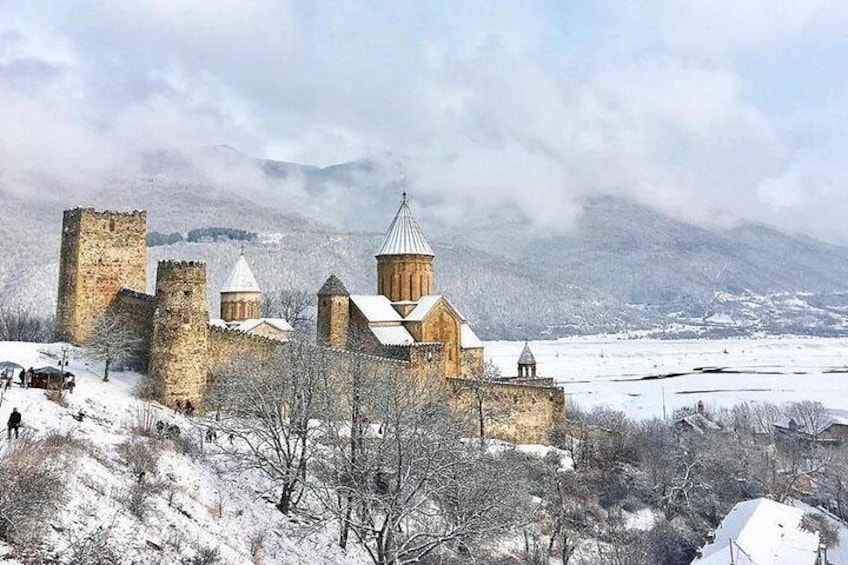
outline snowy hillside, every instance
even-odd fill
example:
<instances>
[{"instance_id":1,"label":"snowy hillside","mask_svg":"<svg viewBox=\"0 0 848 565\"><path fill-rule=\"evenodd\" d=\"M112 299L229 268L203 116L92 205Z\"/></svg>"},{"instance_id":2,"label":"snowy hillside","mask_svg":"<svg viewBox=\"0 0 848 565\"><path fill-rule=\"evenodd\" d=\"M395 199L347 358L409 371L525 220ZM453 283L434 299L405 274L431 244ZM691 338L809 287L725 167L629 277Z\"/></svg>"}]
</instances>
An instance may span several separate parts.
<instances>
[{"instance_id":1,"label":"snowy hillside","mask_svg":"<svg viewBox=\"0 0 848 565\"><path fill-rule=\"evenodd\" d=\"M44 389L22 389L16 383L3 394L0 415L5 419L15 406L23 416L22 436L19 440L0 438L0 454L30 441L51 436L71 453L66 474L67 497L61 512L44 524L48 540L36 551L41 558L53 557L63 563L101 542L125 563L180 563L203 556L219 555L220 563L346 564L351 565L366 562L353 548L346 556L338 550L333 533L304 517L288 519L263 497L266 493L259 478L232 470L216 457L218 449L214 442L203 442L203 431L191 420L159 405L143 403L131 394L139 375L132 373L117 373L105 384L80 357L78 350L70 349L70 370L76 374L78 384L73 393L65 395L65 407L46 398ZM63 346L0 342L0 359L14 361L26 367L55 366ZM148 437L137 428L158 420L180 426L180 441ZM83 412L82 422L73 418Z\"/></svg>"},{"instance_id":2,"label":"snowy hillside","mask_svg":"<svg viewBox=\"0 0 848 565\"><path fill-rule=\"evenodd\" d=\"M586 200L575 226L560 233L537 230L531 220L506 210L493 215L444 216L438 212L445 204L420 196L413 206L436 252L436 285L458 305L483 336L493 340L665 328L665 335L720 337L758 332L833 335L848 334L848 286L848 249L803 237L784 234L763 226L745 225L730 229L697 227L626 201L607 198ZM84 189L51 192L49 197L37 200L21 198L0 184L0 298L5 303L31 305L38 313L51 313L54 306L62 209L78 205L110 209L147 209L150 231L169 233L207 227L228 227L254 231L260 237L246 249L262 286L267 290L292 289L314 292L332 271L357 293L374 291L375 264L373 255L396 208L403 169L391 159L368 160L322 168L250 159L230 151L212 153L216 166L201 173L174 156L156 158L148 168L151 176L94 180ZM198 258L210 263L211 309L215 309L216 290L239 252L236 242L170 244L150 249L151 270L159 258Z\"/></svg>"}]
</instances>

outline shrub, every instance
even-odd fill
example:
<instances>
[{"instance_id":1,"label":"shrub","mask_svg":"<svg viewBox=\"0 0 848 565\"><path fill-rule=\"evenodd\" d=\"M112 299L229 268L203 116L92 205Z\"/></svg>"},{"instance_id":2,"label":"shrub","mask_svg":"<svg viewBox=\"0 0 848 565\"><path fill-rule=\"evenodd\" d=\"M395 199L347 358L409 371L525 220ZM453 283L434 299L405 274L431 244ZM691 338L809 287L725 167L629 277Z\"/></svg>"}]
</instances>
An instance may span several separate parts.
<instances>
[{"instance_id":1,"label":"shrub","mask_svg":"<svg viewBox=\"0 0 848 565\"><path fill-rule=\"evenodd\" d=\"M0 457L0 538L18 548L34 547L43 536L50 520L61 507L66 493L65 483L67 472L65 456L71 443L67 436L49 436L45 439L35 440L23 437L13 443Z\"/></svg>"}]
</instances>

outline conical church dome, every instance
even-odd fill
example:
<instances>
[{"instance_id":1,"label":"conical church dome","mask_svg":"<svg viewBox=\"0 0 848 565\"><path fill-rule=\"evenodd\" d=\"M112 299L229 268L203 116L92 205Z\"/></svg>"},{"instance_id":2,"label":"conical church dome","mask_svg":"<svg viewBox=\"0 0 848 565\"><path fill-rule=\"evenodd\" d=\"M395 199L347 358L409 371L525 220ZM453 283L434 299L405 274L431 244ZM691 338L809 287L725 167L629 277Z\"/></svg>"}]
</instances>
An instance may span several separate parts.
<instances>
[{"instance_id":1,"label":"conical church dome","mask_svg":"<svg viewBox=\"0 0 848 565\"><path fill-rule=\"evenodd\" d=\"M232 271L221 289L221 293L256 293L261 292L260 288L244 256L240 255Z\"/></svg>"},{"instance_id":2,"label":"conical church dome","mask_svg":"<svg viewBox=\"0 0 848 565\"><path fill-rule=\"evenodd\" d=\"M434 257L434 252L427 242L419 224L412 214L406 199L406 193L404 193L402 202L389 228L382 245L376 256L401 255L420 255Z\"/></svg>"}]
</instances>

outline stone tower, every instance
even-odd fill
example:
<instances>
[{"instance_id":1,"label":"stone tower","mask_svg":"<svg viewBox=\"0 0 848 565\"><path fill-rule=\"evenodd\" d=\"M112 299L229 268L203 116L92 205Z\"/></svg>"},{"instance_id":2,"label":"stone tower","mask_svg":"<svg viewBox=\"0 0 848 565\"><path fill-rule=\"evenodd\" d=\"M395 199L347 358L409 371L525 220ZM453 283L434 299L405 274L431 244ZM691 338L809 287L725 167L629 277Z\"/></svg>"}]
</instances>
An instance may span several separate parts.
<instances>
[{"instance_id":1,"label":"stone tower","mask_svg":"<svg viewBox=\"0 0 848 565\"><path fill-rule=\"evenodd\" d=\"M526 341L524 347L519 357L518 364L518 376L526 378L534 378L537 376L536 361L534 356L527 342Z\"/></svg>"},{"instance_id":2,"label":"stone tower","mask_svg":"<svg viewBox=\"0 0 848 565\"><path fill-rule=\"evenodd\" d=\"M96 319L108 309L120 289L125 288L143 292L146 288L147 247L146 242L146 212L140 211L123 213L98 211L88 208L77 208L64 211L61 241L60 266L56 316L56 338L80 345L86 341Z\"/></svg>"},{"instance_id":3,"label":"stone tower","mask_svg":"<svg viewBox=\"0 0 848 565\"><path fill-rule=\"evenodd\" d=\"M207 381L207 347L208 315L206 298L206 272L204 263L193 262L161 261L158 265L149 366L149 375L157 385L159 400L168 407L178 399L182 401L189 400L199 408Z\"/></svg>"},{"instance_id":4,"label":"stone tower","mask_svg":"<svg viewBox=\"0 0 848 565\"><path fill-rule=\"evenodd\" d=\"M331 274L318 293L317 341L321 345L342 349L347 349L350 311L349 293L342 281L335 276Z\"/></svg>"},{"instance_id":5,"label":"stone tower","mask_svg":"<svg viewBox=\"0 0 848 565\"><path fill-rule=\"evenodd\" d=\"M391 302L418 301L421 296L433 294L433 279L432 268L434 253L424 237L423 232L411 212L404 191L401 205L389 228L382 245L376 256L377 260L378 294L385 295Z\"/></svg>"},{"instance_id":6,"label":"stone tower","mask_svg":"<svg viewBox=\"0 0 848 565\"><path fill-rule=\"evenodd\" d=\"M261 290L242 252L232 271L221 290L220 297L220 316L226 322L240 322L250 319L257 319L261 317Z\"/></svg>"}]
</instances>

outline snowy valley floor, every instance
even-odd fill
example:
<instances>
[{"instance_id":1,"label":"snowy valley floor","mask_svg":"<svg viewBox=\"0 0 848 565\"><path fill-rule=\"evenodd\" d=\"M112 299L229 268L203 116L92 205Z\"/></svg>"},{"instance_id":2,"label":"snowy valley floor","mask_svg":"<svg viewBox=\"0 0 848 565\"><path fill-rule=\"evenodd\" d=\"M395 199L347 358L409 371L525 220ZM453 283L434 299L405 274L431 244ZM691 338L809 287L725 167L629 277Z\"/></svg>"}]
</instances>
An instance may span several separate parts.
<instances>
[{"instance_id":1,"label":"snowy valley floor","mask_svg":"<svg viewBox=\"0 0 848 565\"><path fill-rule=\"evenodd\" d=\"M729 406L746 401L765 401L777 404L802 400L818 401L833 410L848 410L848 339L800 337L796 336L710 340L673 340L633 339L615 335L572 338L551 341L535 341L530 343L536 359L540 376L552 377L565 388L566 398L585 408L605 404L637 419L663 416L663 406L668 415L680 406L693 406L701 399L709 406ZM516 373L516 364L523 342L485 342L487 359L491 358L507 377Z\"/></svg>"}]
</instances>

